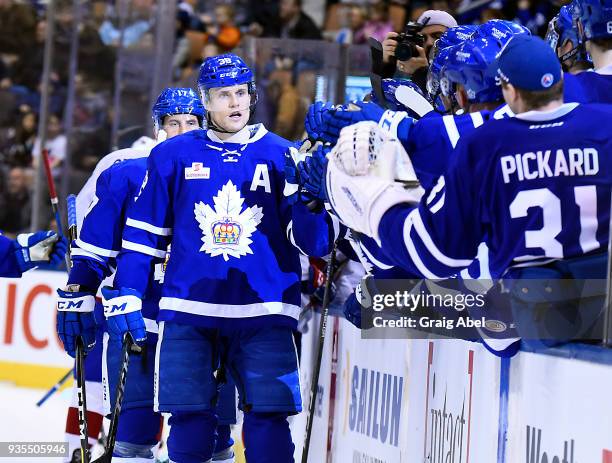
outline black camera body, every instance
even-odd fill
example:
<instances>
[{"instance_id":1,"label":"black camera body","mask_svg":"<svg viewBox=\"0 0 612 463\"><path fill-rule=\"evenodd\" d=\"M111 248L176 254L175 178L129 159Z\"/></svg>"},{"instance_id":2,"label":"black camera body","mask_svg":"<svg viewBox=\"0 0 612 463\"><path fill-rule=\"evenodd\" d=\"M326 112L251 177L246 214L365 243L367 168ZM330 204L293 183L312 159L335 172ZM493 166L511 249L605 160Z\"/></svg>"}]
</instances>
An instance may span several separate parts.
<instances>
[{"instance_id":1,"label":"black camera body","mask_svg":"<svg viewBox=\"0 0 612 463\"><path fill-rule=\"evenodd\" d=\"M403 32L398 35L395 40L399 43L398 44L395 50L395 56L398 61L405 61L411 58L419 55L416 46L423 46L425 42L425 37L420 32L426 24L422 24L414 22L410 22L406 24Z\"/></svg>"}]
</instances>

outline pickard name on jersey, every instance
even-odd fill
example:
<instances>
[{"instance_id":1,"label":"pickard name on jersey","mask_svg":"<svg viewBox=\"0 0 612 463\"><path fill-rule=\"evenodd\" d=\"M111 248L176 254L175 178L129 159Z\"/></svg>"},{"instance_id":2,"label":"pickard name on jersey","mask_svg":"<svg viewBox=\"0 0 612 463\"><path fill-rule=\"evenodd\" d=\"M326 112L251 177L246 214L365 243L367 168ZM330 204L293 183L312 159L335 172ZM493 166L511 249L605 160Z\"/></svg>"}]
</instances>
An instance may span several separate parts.
<instances>
[{"instance_id":1,"label":"pickard name on jersey","mask_svg":"<svg viewBox=\"0 0 612 463\"><path fill-rule=\"evenodd\" d=\"M482 239L486 236L490 251L491 276L498 277L511 265L533 265L545 260L571 258L604 250L607 244L610 212L610 186L612 182L612 125L602 122L612 120L610 105L579 105L572 103L548 112L533 111L511 118L489 122L460 141L445 174L418 207L398 206L387 211L379 227L383 250L397 264L428 278L443 278L470 264Z\"/></svg>"},{"instance_id":2,"label":"pickard name on jersey","mask_svg":"<svg viewBox=\"0 0 612 463\"><path fill-rule=\"evenodd\" d=\"M199 130L175 137L157 146L148 159L147 176L128 218L123 238L121 260L115 281L115 287L124 286L140 290L144 282L141 270L148 267L148 259L165 257L167 245L171 243L172 252L167 263L160 303L160 319L211 326L221 323L220 318L240 319L267 316L265 323L279 323L294 326L299 314L301 272L298 248L308 255L324 255L329 252L333 238L330 218L324 213L312 214L302 205L290 206L283 195L284 181L284 153L291 143L265 130L262 125L248 126L229 140L221 141L207 131Z\"/></svg>"}]
</instances>

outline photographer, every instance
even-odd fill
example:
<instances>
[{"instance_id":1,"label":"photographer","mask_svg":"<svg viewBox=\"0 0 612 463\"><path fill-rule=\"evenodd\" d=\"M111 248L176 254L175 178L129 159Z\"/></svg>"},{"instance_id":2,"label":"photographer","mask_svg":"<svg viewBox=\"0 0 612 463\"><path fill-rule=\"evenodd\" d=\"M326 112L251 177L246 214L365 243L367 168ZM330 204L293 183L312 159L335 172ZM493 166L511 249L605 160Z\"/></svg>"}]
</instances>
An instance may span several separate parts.
<instances>
[{"instance_id":1,"label":"photographer","mask_svg":"<svg viewBox=\"0 0 612 463\"><path fill-rule=\"evenodd\" d=\"M416 23L408 23L404 31L400 34L393 32L388 33L386 39L382 42L383 56L383 65L375 72L384 78L393 76L397 70L412 78L422 90L426 90L425 86L428 64L428 56L434 43L447 29L457 26L456 20L447 12L438 10L427 10L419 17ZM397 50L399 44L401 50Z\"/></svg>"}]
</instances>

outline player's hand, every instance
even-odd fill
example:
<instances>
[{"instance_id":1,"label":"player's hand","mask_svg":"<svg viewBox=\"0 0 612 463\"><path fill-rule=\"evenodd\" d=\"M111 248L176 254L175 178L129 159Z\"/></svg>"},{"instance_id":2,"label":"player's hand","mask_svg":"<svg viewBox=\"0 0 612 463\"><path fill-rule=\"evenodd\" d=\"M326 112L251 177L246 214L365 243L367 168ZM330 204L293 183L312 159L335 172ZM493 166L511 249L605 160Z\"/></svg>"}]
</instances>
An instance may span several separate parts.
<instances>
[{"instance_id":1,"label":"player's hand","mask_svg":"<svg viewBox=\"0 0 612 463\"><path fill-rule=\"evenodd\" d=\"M79 336L83 339L83 344L86 352L90 351L94 346L96 341L95 330L96 326L94 316L95 298L93 294L89 292L81 291L79 285L70 285L63 289L57 289L58 297L57 306L56 327L58 335L63 344L65 350L71 357L75 358L76 348L76 341Z\"/></svg>"},{"instance_id":2,"label":"player's hand","mask_svg":"<svg viewBox=\"0 0 612 463\"><path fill-rule=\"evenodd\" d=\"M331 146L319 144L311 155L306 157L305 160L298 165L298 169L303 189L307 191L318 200L325 202L327 199L325 193L324 182L326 163L327 165L327 155L331 150Z\"/></svg>"},{"instance_id":3,"label":"player's hand","mask_svg":"<svg viewBox=\"0 0 612 463\"><path fill-rule=\"evenodd\" d=\"M284 174L285 172L285 184L283 193L286 198L291 206L299 201L306 203L312 201L313 197L306 191L303 188L302 180L300 176L300 166L309 155L307 151L310 147L310 143L307 139L299 150L293 146L288 148L284 155L285 159Z\"/></svg>"},{"instance_id":4,"label":"player's hand","mask_svg":"<svg viewBox=\"0 0 612 463\"><path fill-rule=\"evenodd\" d=\"M141 312L142 302L142 297L138 291L128 288L114 289L110 287L103 287L102 292L104 309L104 313L107 320L107 325L110 336L120 339L123 339L124 334L129 333L135 343L141 346L146 342L146 329L143 317Z\"/></svg>"},{"instance_id":5,"label":"player's hand","mask_svg":"<svg viewBox=\"0 0 612 463\"><path fill-rule=\"evenodd\" d=\"M335 143L338 139L340 132L343 128L361 121L371 121L379 123L385 112L385 109L373 102L361 102L356 102L344 107L340 107L323 113L321 117L322 121L322 126L320 138L326 142Z\"/></svg>"},{"instance_id":6,"label":"player's hand","mask_svg":"<svg viewBox=\"0 0 612 463\"><path fill-rule=\"evenodd\" d=\"M351 293L343 305L343 312L346 319L355 326L362 329L368 329L373 327L372 318L372 296L378 292L376 288L374 276L366 275L359 283L352 294Z\"/></svg>"},{"instance_id":7,"label":"player's hand","mask_svg":"<svg viewBox=\"0 0 612 463\"><path fill-rule=\"evenodd\" d=\"M305 128L309 138L315 141L319 140L321 138L323 127L322 115L327 112L333 109L332 103L327 102L317 101L309 107L305 120Z\"/></svg>"},{"instance_id":8,"label":"player's hand","mask_svg":"<svg viewBox=\"0 0 612 463\"><path fill-rule=\"evenodd\" d=\"M66 253L67 248L67 244L66 240L55 232L51 231L40 231L35 233L25 234L19 234L14 242L14 247L15 253L19 267L22 273L34 268L39 265L48 263L52 265L56 265L62 261Z\"/></svg>"}]
</instances>

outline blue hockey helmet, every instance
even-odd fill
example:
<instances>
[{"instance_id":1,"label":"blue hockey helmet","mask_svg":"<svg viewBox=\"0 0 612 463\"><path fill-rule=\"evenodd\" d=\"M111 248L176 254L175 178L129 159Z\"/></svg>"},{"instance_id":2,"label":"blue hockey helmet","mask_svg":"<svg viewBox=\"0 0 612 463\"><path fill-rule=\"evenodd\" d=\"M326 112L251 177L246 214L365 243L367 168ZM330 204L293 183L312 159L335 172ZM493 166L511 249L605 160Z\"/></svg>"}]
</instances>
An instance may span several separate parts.
<instances>
[{"instance_id":1,"label":"blue hockey helmet","mask_svg":"<svg viewBox=\"0 0 612 463\"><path fill-rule=\"evenodd\" d=\"M152 116L155 132L159 131L163 124L163 118L168 115L179 114L192 114L198 117L201 126L204 116L204 107L198 95L190 88L174 88L170 87L165 89L161 92L152 108Z\"/></svg>"},{"instance_id":2,"label":"blue hockey helmet","mask_svg":"<svg viewBox=\"0 0 612 463\"><path fill-rule=\"evenodd\" d=\"M527 34L531 35L531 32L525 27L511 21L498 19L492 19L480 25L474 34L473 38L487 38L491 40L495 40L500 43L501 46L505 45L512 36L520 34Z\"/></svg>"},{"instance_id":3,"label":"blue hockey helmet","mask_svg":"<svg viewBox=\"0 0 612 463\"><path fill-rule=\"evenodd\" d=\"M494 39L481 37L475 37L452 49L442 71L445 77L450 81L461 85L465 88L469 101L475 103L493 102L503 100L502 91L492 65L495 61L497 54L501 51L502 47L498 41Z\"/></svg>"},{"instance_id":4,"label":"blue hockey helmet","mask_svg":"<svg viewBox=\"0 0 612 463\"><path fill-rule=\"evenodd\" d=\"M411 109L407 107L397 99L396 94L397 89L403 86L409 87L411 88L424 97L423 93L419 86L412 81L407 79L387 78L382 80L382 88L385 101L383 102L378 101L375 91L370 92L370 101L393 111L406 111L412 118L419 118L420 116Z\"/></svg>"},{"instance_id":5,"label":"blue hockey helmet","mask_svg":"<svg viewBox=\"0 0 612 463\"><path fill-rule=\"evenodd\" d=\"M213 88L228 87L244 84L248 84L248 91L251 96L250 107L252 110L257 100L257 95L253 72L240 57L234 54L224 54L207 58L201 66L198 79L198 86L205 108L210 112L209 101L209 90Z\"/></svg>"},{"instance_id":6,"label":"blue hockey helmet","mask_svg":"<svg viewBox=\"0 0 612 463\"><path fill-rule=\"evenodd\" d=\"M582 29L582 34L585 40L589 40L601 38L608 38L612 37L612 0L576 0L576 11L578 19Z\"/></svg>"},{"instance_id":7,"label":"blue hockey helmet","mask_svg":"<svg viewBox=\"0 0 612 463\"><path fill-rule=\"evenodd\" d=\"M439 49L447 48L447 47L455 45L471 38L473 34L478 30L478 26L474 25L457 25L459 26L452 27L446 30L435 43L434 47L435 46Z\"/></svg>"}]
</instances>

